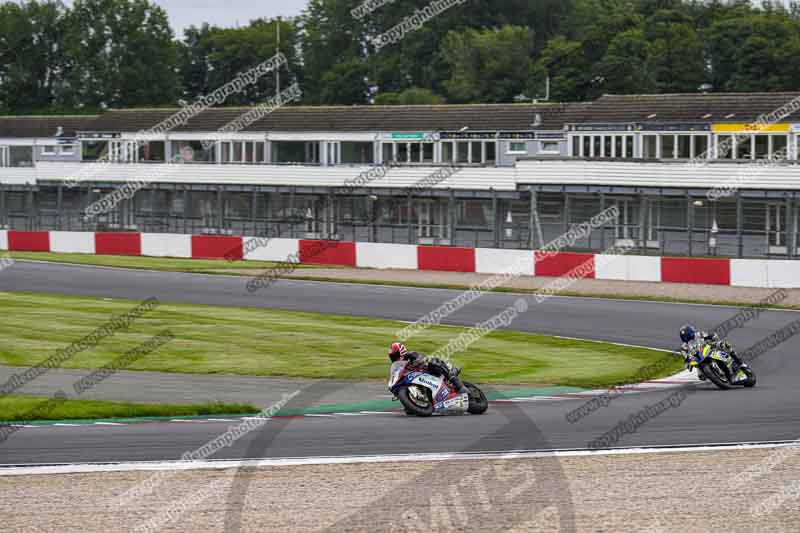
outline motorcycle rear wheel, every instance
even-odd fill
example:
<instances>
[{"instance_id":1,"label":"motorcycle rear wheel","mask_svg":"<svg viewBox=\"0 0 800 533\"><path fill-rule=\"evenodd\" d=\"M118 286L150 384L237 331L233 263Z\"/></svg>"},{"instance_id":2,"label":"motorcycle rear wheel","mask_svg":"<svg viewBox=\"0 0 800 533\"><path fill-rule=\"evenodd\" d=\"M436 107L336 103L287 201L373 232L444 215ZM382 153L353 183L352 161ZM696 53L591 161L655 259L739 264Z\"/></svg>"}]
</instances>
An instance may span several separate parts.
<instances>
[{"instance_id":1,"label":"motorcycle rear wheel","mask_svg":"<svg viewBox=\"0 0 800 533\"><path fill-rule=\"evenodd\" d=\"M403 387L397 391L397 396L407 414L411 414L422 417L430 417L434 412L434 407L431 394L429 390L415 385ZM422 394L426 401L421 401L417 399ZM411 387L416 388L412 393Z\"/></svg>"},{"instance_id":2,"label":"motorcycle rear wheel","mask_svg":"<svg viewBox=\"0 0 800 533\"><path fill-rule=\"evenodd\" d=\"M470 414L477 415L483 414L488 408L488 401L485 395L478 387L473 384L468 382L464 382L465 387L469 390L469 402L468 411Z\"/></svg>"}]
</instances>

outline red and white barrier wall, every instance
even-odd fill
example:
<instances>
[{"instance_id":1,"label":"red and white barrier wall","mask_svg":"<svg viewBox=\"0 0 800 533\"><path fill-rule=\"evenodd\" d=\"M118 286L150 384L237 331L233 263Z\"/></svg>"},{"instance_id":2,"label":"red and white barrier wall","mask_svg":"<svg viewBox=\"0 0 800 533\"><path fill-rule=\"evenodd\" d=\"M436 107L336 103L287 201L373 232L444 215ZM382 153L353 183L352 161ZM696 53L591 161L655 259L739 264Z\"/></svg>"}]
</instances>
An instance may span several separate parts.
<instances>
[{"instance_id":1,"label":"red and white barrier wall","mask_svg":"<svg viewBox=\"0 0 800 533\"><path fill-rule=\"evenodd\" d=\"M209 259L235 259L294 262L380 269L404 269L493 274L511 271L531 276L556 277L570 274L576 277L605 280L665 282L772 288L800 288L800 261L711 258L680 258L562 252L553 254L524 250L509 250L372 243L330 242L312 240L226 236L125 233L105 233L46 231L31 232L0 229L0 250Z\"/></svg>"}]
</instances>

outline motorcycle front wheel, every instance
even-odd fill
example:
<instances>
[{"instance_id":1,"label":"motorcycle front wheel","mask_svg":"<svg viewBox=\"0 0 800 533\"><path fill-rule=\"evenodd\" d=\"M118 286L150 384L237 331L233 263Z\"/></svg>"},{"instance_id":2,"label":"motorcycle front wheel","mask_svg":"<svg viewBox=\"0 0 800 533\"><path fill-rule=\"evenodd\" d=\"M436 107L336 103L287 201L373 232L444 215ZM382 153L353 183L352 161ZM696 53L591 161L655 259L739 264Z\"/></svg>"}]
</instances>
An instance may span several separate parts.
<instances>
[{"instance_id":1,"label":"motorcycle front wheel","mask_svg":"<svg viewBox=\"0 0 800 533\"><path fill-rule=\"evenodd\" d=\"M427 389L414 385L403 387L397 391L397 396L404 408L407 414L423 417L430 417L434 412L434 407L430 391Z\"/></svg>"},{"instance_id":2,"label":"motorcycle front wheel","mask_svg":"<svg viewBox=\"0 0 800 533\"><path fill-rule=\"evenodd\" d=\"M464 382L465 387L469 390L469 402L468 411L470 414L477 415L483 414L488 408L488 400L481 390L473 384L466 382Z\"/></svg>"},{"instance_id":3,"label":"motorcycle front wheel","mask_svg":"<svg viewBox=\"0 0 800 533\"><path fill-rule=\"evenodd\" d=\"M706 377L719 388L723 390L727 390L733 388L729 381L727 373L721 368L717 362L711 360L701 366L701 370Z\"/></svg>"},{"instance_id":4,"label":"motorcycle front wheel","mask_svg":"<svg viewBox=\"0 0 800 533\"><path fill-rule=\"evenodd\" d=\"M746 388L750 388L756 386L756 377L753 371L748 367L739 369L744 372L747 376L747 380L741 384Z\"/></svg>"}]
</instances>

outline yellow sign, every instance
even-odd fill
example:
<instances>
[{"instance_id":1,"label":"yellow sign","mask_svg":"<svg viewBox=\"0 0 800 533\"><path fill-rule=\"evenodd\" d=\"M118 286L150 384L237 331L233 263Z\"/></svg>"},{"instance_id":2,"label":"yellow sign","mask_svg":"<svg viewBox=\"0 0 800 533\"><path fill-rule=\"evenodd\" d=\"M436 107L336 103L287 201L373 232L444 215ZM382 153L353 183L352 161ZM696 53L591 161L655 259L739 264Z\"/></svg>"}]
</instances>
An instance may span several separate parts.
<instances>
[{"instance_id":1,"label":"yellow sign","mask_svg":"<svg viewBox=\"0 0 800 533\"><path fill-rule=\"evenodd\" d=\"M791 125L789 124L760 124L756 122L752 123L734 123L712 124L712 131L718 133L789 133Z\"/></svg>"}]
</instances>

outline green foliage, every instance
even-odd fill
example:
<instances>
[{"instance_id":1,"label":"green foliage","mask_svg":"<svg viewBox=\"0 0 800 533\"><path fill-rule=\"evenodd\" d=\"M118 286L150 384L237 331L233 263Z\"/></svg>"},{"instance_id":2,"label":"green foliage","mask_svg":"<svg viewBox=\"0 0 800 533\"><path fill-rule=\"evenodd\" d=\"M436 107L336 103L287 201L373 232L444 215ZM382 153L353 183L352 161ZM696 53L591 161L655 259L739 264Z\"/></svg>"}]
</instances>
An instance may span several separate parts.
<instances>
[{"instance_id":1,"label":"green foliage","mask_svg":"<svg viewBox=\"0 0 800 533\"><path fill-rule=\"evenodd\" d=\"M281 71L282 86L299 81L306 104L435 103L445 96L448 102L511 102L516 95L543 96L546 77L550 76L553 100L588 100L605 93L695 92L703 83L711 83L717 91L761 91L796 90L800 72L800 3L754 2L743 0L475 0L451 7L408 33L396 43L376 50L375 39L429 4L427 0L396 0L357 20L350 11L364 0L309 0L301 16L280 21L282 49L290 64ZM179 98L191 101L229 82L236 74L269 59L276 51L276 20L258 19L241 28L221 28L206 24L188 28L177 41L162 9L151 0L76 0L68 5L59 0L0 3L0 113L83 112L109 107L175 105ZM267 75L241 94L231 95L224 105L245 105L264 101L275 93L275 75Z\"/></svg>"},{"instance_id":2,"label":"green foliage","mask_svg":"<svg viewBox=\"0 0 800 533\"><path fill-rule=\"evenodd\" d=\"M116 107L175 104L180 88L177 70L177 47L165 11L147 0L76 0L65 16L64 48L69 61L66 71L67 88L64 95L64 102L74 108Z\"/></svg>"},{"instance_id":3,"label":"green foliage","mask_svg":"<svg viewBox=\"0 0 800 533\"><path fill-rule=\"evenodd\" d=\"M374 100L374 104L379 105L435 105L445 103L445 99L441 96L428 89L416 88L411 88L399 93L382 93L377 95Z\"/></svg>"},{"instance_id":4,"label":"green foliage","mask_svg":"<svg viewBox=\"0 0 800 533\"><path fill-rule=\"evenodd\" d=\"M441 54L452 76L443 83L451 102L511 102L516 95L533 91L534 69L533 54L535 47L534 33L528 28L512 26L505 26L501 28L482 30L469 29L462 32L450 32L442 44Z\"/></svg>"}]
</instances>

